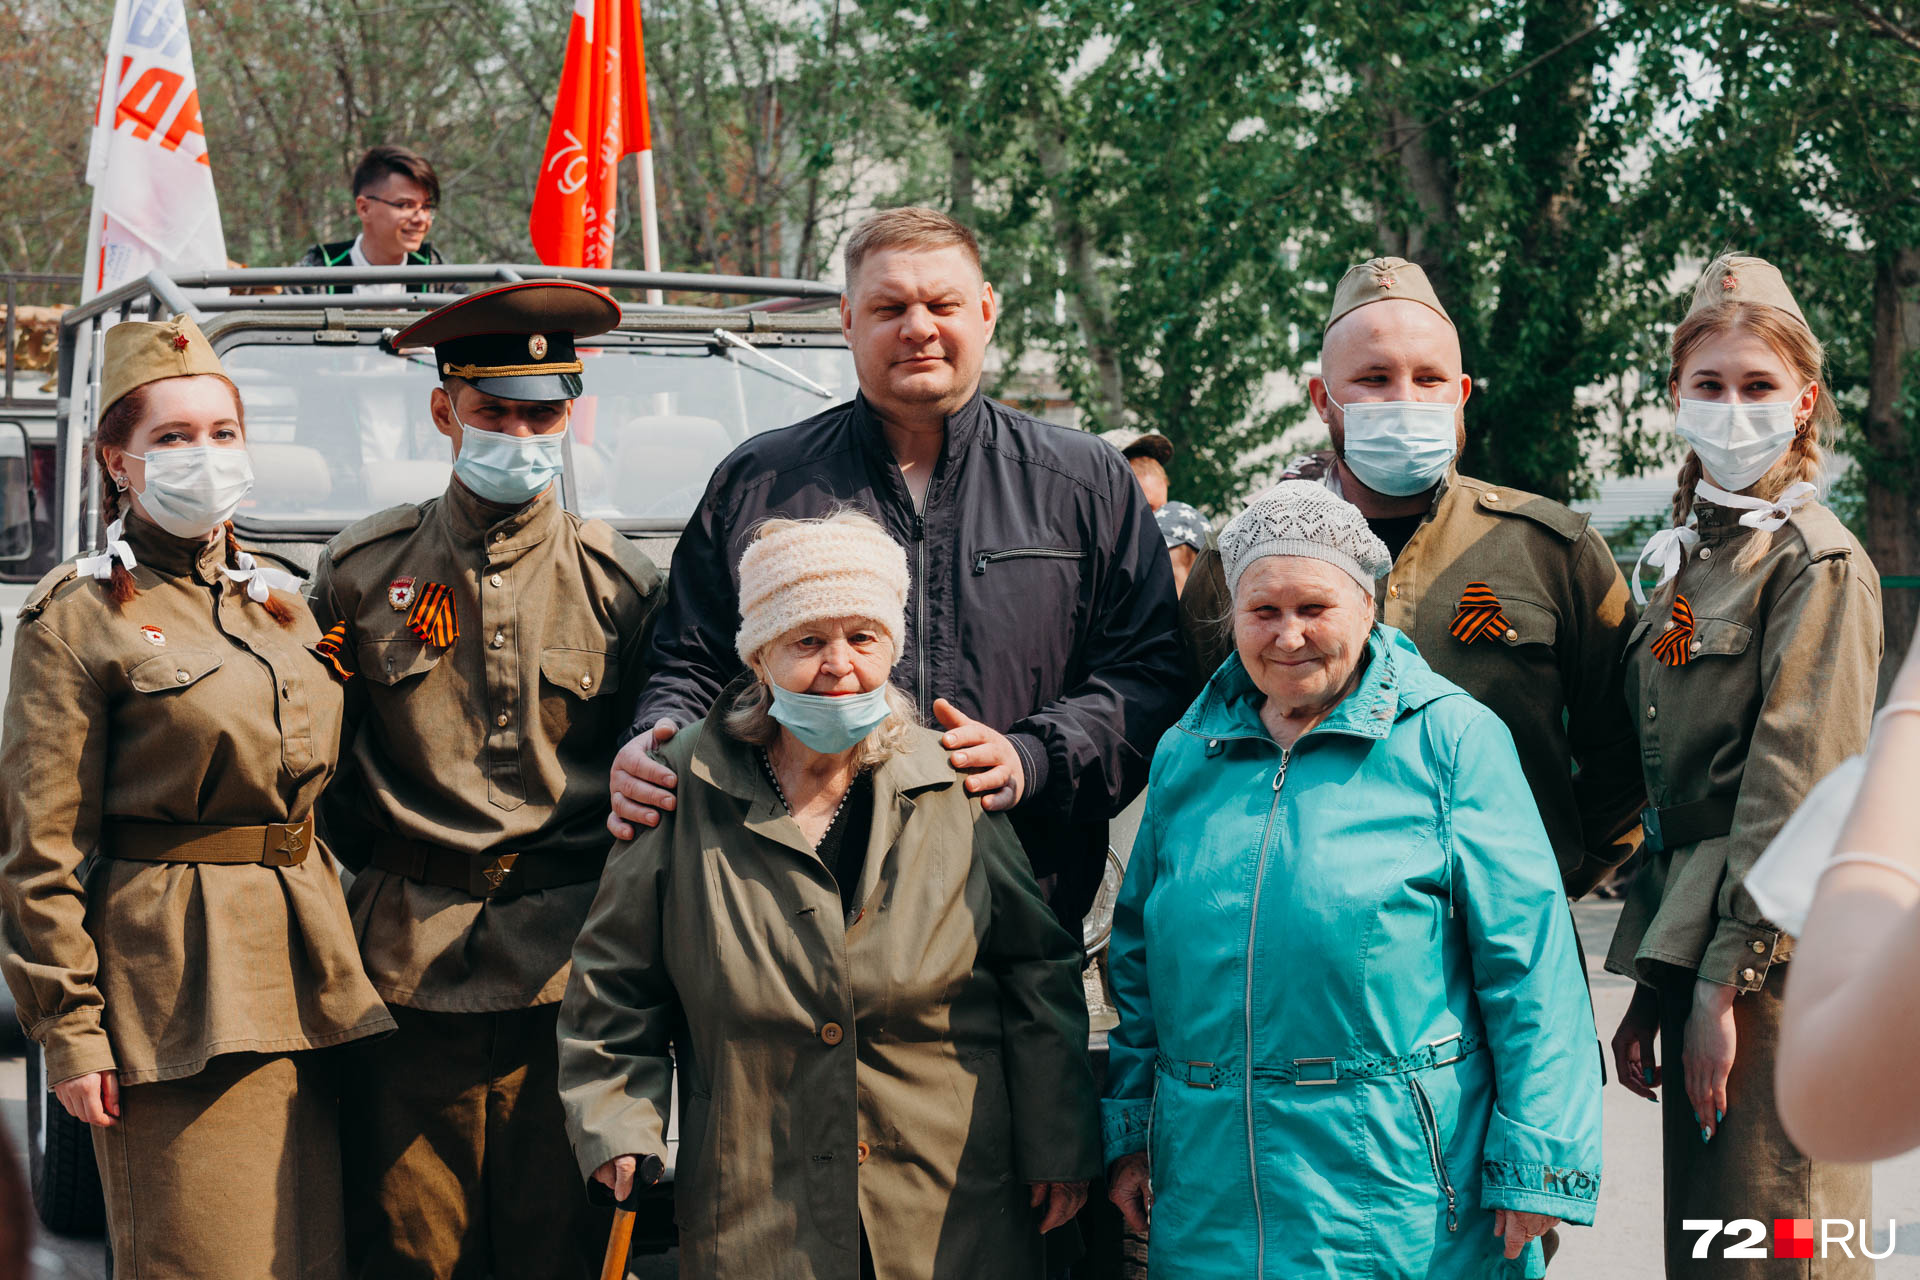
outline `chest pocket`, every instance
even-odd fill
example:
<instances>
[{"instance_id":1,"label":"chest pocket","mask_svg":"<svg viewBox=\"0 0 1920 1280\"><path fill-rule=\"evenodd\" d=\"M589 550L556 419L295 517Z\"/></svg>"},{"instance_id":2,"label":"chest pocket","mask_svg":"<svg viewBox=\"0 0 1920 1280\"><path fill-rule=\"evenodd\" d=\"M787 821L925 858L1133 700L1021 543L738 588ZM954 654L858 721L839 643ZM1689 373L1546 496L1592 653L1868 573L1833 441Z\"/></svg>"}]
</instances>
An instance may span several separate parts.
<instances>
[{"instance_id":1,"label":"chest pocket","mask_svg":"<svg viewBox=\"0 0 1920 1280\"><path fill-rule=\"evenodd\" d=\"M542 651L540 670L545 681L556 688L583 700L600 697L615 690L618 684L618 670L610 654L596 649L549 647Z\"/></svg>"},{"instance_id":2,"label":"chest pocket","mask_svg":"<svg viewBox=\"0 0 1920 1280\"><path fill-rule=\"evenodd\" d=\"M994 551L979 551L973 556L972 571L975 576L985 576L993 565L1025 560L1078 561L1086 559L1087 553L1084 549L1073 549L1031 546L1010 548Z\"/></svg>"},{"instance_id":3,"label":"chest pocket","mask_svg":"<svg viewBox=\"0 0 1920 1280\"><path fill-rule=\"evenodd\" d=\"M439 663L446 650L429 644L410 635L400 637L363 641L356 646L357 674L377 683L392 686L429 671Z\"/></svg>"},{"instance_id":4,"label":"chest pocket","mask_svg":"<svg viewBox=\"0 0 1920 1280\"><path fill-rule=\"evenodd\" d=\"M160 693L190 687L223 664L226 655L218 650L203 649L199 650L183 650L148 658L131 669L128 677L131 688L142 693Z\"/></svg>"},{"instance_id":5,"label":"chest pocket","mask_svg":"<svg viewBox=\"0 0 1920 1280\"><path fill-rule=\"evenodd\" d=\"M1731 657L1743 654L1749 646L1753 633L1751 627L1723 618L1696 616L1693 636L1688 646L1690 660L1716 656Z\"/></svg>"},{"instance_id":6,"label":"chest pocket","mask_svg":"<svg viewBox=\"0 0 1920 1280\"><path fill-rule=\"evenodd\" d=\"M1545 606L1495 590L1500 616L1475 639L1470 641L1462 637L1458 628L1462 609L1457 604L1448 628L1456 644L1468 644L1475 649L1492 650L1529 645L1540 645L1551 648L1557 640L1557 617Z\"/></svg>"}]
</instances>

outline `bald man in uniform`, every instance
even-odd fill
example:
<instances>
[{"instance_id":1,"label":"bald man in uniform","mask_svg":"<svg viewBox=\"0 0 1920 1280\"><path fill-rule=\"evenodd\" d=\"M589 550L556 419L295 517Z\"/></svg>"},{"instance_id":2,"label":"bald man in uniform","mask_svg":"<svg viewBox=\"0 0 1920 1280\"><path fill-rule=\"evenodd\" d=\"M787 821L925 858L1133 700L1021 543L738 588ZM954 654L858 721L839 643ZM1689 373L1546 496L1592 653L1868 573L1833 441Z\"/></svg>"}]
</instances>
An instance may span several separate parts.
<instances>
[{"instance_id":1,"label":"bald man in uniform","mask_svg":"<svg viewBox=\"0 0 1920 1280\"><path fill-rule=\"evenodd\" d=\"M1311 401L1331 434L1333 449L1295 462L1282 478L1318 480L1355 505L1394 554L1393 568L1378 590L1378 617L1408 635L1434 669L1496 712L1512 733L1571 897L1587 893L1637 848L1644 792L1635 733L1622 692L1620 659L1636 616L1623 576L1604 542L1583 515L1545 497L1461 475L1454 462L1465 441L1464 406L1472 390L1452 321L1421 269L1401 258L1376 258L1347 270L1335 291L1323 340L1320 374L1308 383ZM1214 605L1182 597L1183 619L1190 633L1207 633L1207 621L1192 611Z\"/></svg>"}]
</instances>

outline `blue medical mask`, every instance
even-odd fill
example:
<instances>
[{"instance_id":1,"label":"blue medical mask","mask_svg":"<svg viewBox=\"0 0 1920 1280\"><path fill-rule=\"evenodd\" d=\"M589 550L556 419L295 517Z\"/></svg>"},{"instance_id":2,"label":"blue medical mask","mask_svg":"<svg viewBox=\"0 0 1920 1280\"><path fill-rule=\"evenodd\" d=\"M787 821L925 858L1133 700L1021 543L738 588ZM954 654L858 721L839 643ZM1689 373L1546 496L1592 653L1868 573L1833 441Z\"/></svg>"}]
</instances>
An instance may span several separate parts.
<instances>
[{"instance_id":1,"label":"blue medical mask","mask_svg":"<svg viewBox=\"0 0 1920 1280\"><path fill-rule=\"evenodd\" d=\"M479 497L503 506L524 505L545 490L564 471L564 443L568 429L544 435L517 437L502 433L477 430L461 422L456 414L453 419L462 429L462 444L453 466L454 474Z\"/></svg>"},{"instance_id":2,"label":"blue medical mask","mask_svg":"<svg viewBox=\"0 0 1920 1280\"><path fill-rule=\"evenodd\" d=\"M887 700L887 685L883 684L869 692L836 696L795 693L770 683L773 701L771 715L808 747L821 754L836 755L849 750L885 721L890 712Z\"/></svg>"},{"instance_id":3,"label":"blue medical mask","mask_svg":"<svg viewBox=\"0 0 1920 1280\"><path fill-rule=\"evenodd\" d=\"M1410 497L1438 484L1457 455L1458 436L1456 421L1459 404L1416 402L1356 402L1344 406L1333 400L1329 391L1328 400L1343 412L1344 447L1341 456L1356 478L1379 494Z\"/></svg>"}]
</instances>

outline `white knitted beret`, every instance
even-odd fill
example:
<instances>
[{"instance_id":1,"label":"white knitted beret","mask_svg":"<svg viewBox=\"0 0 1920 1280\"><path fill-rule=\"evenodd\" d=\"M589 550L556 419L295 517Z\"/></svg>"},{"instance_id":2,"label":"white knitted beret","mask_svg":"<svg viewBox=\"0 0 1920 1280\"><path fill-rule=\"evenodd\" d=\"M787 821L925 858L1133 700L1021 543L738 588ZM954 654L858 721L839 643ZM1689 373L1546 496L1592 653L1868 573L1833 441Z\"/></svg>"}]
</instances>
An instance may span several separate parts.
<instances>
[{"instance_id":1,"label":"white knitted beret","mask_svg":"<svg viewBox=\"0 0 1920 1280\"><path fill-rule=\"evenodd\" d=\"M1282 481L1258 496L1228 524L1219 539L1230 591L1236 591L1241 576L1254 561L1269 556L1298 556L1319 559L1345 570L1371 597L1377 579L1391 570L1391 555L1384 543L1373 533L1360 511L1318 482L1302 480Z\"/></svg>"},{"instance_id":2,"label":"white knitted beret","mask_svg":"<svg viewBox=\"0 0 1920 1280\"><path fill-rule=\"evenodd\" d=\"M897 661L905 641L905 606L910 580L905 552L870 516L847 510L822 519L770 522L743 552L738 568L741 623L735 645L742 662L749 662L765 645L794 629L827 619L853 617L871 620L890 636Z\"/></svg>"}]
</instances>

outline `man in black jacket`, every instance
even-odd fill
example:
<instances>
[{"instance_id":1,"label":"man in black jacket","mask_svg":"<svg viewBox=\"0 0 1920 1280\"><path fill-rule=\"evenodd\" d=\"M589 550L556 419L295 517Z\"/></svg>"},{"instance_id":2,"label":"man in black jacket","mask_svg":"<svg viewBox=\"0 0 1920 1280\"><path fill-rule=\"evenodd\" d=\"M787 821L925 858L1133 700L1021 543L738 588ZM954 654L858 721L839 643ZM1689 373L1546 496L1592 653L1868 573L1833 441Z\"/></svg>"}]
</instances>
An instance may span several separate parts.
<instances>
[{"instance_id":1,"label":"man in black jacket","mask_svg":"<svg viewBox=\"0 0 1920 1280\"><path fill-rule=\"evenodd\" d=\"M741 667L733 646L739 624L736 564L755 527L769 516L812 518L849 504L870 513L907 549L912 577L906 649L894 676L927 721L947 730L942 743L987 809L1008 810L1059 917L1076 933L1105 866L1106 824L1144 785L1153 749L1190 699L1170 563L1153 515L1120 454L1092 435L1043 423L980 394L981 365L998 310L971 231L938 211L908 208L877 213L857 228L847 247L842 319L860 379L860 396L798 424L750 438L719 466L674 553L668 597L657 618L632 739L615 758L611 831L623 840L673 806L673 776L648 752L707 711Z\"/></svg>"}]
</instances>

